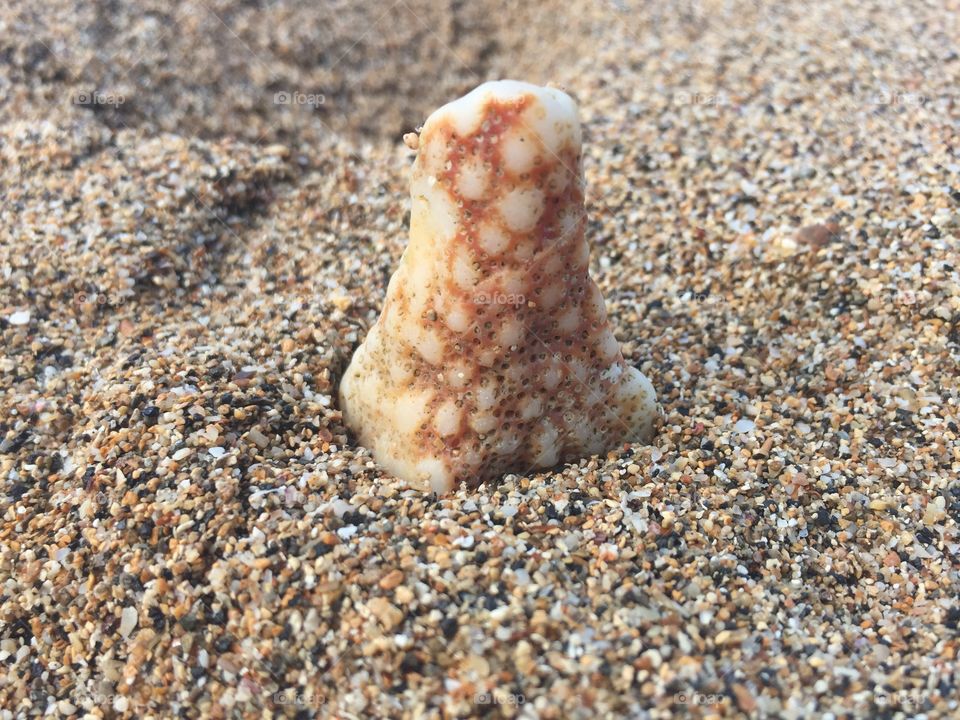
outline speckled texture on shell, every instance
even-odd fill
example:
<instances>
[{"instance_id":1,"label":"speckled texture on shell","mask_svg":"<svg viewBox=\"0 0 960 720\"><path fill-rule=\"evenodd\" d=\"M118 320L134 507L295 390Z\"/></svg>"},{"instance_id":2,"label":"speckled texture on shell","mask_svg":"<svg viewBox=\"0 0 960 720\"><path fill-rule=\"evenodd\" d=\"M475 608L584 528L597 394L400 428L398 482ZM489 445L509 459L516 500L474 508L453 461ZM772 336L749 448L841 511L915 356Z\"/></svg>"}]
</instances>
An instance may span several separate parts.
<instances>
[{"instance_id":1,"label":"speckled texture on shell","mask_svg":"<svg viewBox=\"0 0 960 720\"><path fill-rule=\"evenodd\" d=\"M339 389L345 421L385 468L411 483L444 492L459 483L477 484L511 471L523 472L603 452L625 442L649 439L656 412L654 390L642 373L626 364L606 316L603 296L589 275L577 107L571 98L559 90L510 81L488 83L434 113L423 126L411 182L412 206L410 242L389 285L382 315L354 356Z\"/></svg>"}]
</instances>

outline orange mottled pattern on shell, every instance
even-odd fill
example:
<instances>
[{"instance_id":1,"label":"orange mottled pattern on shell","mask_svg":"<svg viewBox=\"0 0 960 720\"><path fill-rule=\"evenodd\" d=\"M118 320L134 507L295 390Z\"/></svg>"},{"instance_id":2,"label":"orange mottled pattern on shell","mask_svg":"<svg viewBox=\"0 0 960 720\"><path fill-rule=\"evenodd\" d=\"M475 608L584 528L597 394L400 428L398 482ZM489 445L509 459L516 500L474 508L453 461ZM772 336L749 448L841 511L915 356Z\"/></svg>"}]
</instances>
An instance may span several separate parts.
<instances>
[{"instance_id":1,"label":"orange mottled pattern on shell","mask_svg":"<svg viewBox=\"0 0 960 720\"><path fill-rule=\"evenodd\" d=\"M603 298L589 274L578 132L560 127L547 143L532 127L540 103L534 94L522 94L509 99L492 98L484 103L472 133L460 135L455 119L441 116L429 119L422 133L412 176L411 241L389 286L382 315L356 353L341 385L341 406L348 424L386 469L415 484L445 490L463 481L472 484L609 450L625 442L649 437L655 404L649 381L625 363L607 320Z\"/></svg>"}]
</instances>

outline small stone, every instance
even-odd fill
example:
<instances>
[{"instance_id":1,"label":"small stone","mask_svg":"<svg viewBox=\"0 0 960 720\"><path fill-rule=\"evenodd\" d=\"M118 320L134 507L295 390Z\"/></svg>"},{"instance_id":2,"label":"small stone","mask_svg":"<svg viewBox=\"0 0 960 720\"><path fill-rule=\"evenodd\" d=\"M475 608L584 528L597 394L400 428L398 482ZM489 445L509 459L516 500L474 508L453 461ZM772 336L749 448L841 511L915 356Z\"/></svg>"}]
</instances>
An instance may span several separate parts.
<instances>
[{"instance_id":1,"label":"small stone","mask_svg":"<svg viewBox=\"0 0 960 720\"><path fill-rule=\"evenodd\" d=\"M755 699L746 686L739 683L733 683L731 687L738 706L744 713L750 713L756 710L757 705Z\"/></svg>"},{"instance_id":2,"label":"small stone","mask_svg":"<svg viewBox=\"0 0 960 720\"><path fill-rule=\"evenodd\" d=\"M641 655L641 659L646 660L650 667L656 670L661 666L663 661L661 653L656 648L652 648L645 651Z\"/></svg>"},{"instance_id":3,"label":"small stone","mask_svg":"<svg viewBox=\"0 0 960 720\"><path fill-rule=\"evenodd\" d=\"M531 644L527 640L523 640L518 643L514 652L514 661L518 670L526 676L532 676L536 670L536 661L534 657Z\"/></svg>"},{"instance_id":4,"label":"small stone","mask_svg":"<svg viewBox=\"0 0 960 720\"><path fill-rule=\"evenodd\" d=\"M387 631L392 630L404 620L404 613L383 597L376 597L367 602L367 607L374 616Z\"/></svg>"},{"instance_id":5,"label":"small stone","mask_svg":"<svg viewBox=\"0 0 960 720\"><path fill-rule=\"evenodd\" d=\"M268 446L270 440L256 427L249 431L248 437L256 446L262 450Z\"/></svg>"},{"instance_id":6,"label":"small stone","mask_svg":"<svg viewBox=\"0 0 960 720\"><path fill-rule=\"evenodd\" d=\"M734 637L731 631L724 629L717 633L714 639L715 645L720 646L730 644L734 641Z\"/></svg>"},{"instance_id":7,"label":"small stone","mask_svg":"<svg viewBox=\"0 0 960 720\"><path fill-rule=\"evenodd\" d=\"M924 512L923 519L924 524L929 525L935 525L940 522L945 518L946 514L945 510L946 506L945 500L943 496L937 496L927 504Z\"/></svg>"},{"instance_id":8,"label":"small stone","mask_svg":"<svg viewBox=\"0 0 960 720\"><path fill-rule=\"evenodd\" d=\"M404 580L404 575L402 571L398 569L395 569L382 578L379 583L380 588L386 590L391 590L397 587Z\"/></svg>"},{"instance_id":9,"label":"small stone","mask_svg":"<svg viewBox=\"0 0 960 720\"><path fill-rule=\"evenodd\" d=\"M471 535L468 535L457 538L453 543L460 547L465 549L469 549L473 547L475 543L475 538Z\"/></svg>"},{"instance_id":10,"label":"small stone","mask_svg":"<svg viewBox=\"0 0 960 720\"><path fill-rule=\"evenodd\" d=\"M490 672L490 667L489 663L482 655L476 654L472 654L467 657L461 666L468 676L472 675L475 679L483 679L489 676Z\"/></svg>"},{"instance_id":11,"label":"small stone","mask_svg":"<svg viewBox=\"0 0 960 720\"><path fill-rule=\"evenodd\" d=\"M119 632L121 636L125 638L129 636L138 623L138 614L137 609L131 606L123 607L121 614L121 620L119 626Z\"/></svg>"},{"instance_id":12,"label":"small stone","mask_svg":"<svg viewBox=\"0 0 960 720\"><path fill-rule=\"evenodd\" d=\"M29 311L17 311L8 316L7 320L11 325L18 326L22 326L29 323L31 315Z\"/></svg>"},{"instance_id":13,"label":"small stone","mask_svg":"<svg viewBox=\"0 0 960 720\"><path fill-rule=\"evenodd\" d=\"M815 224L802 227L797 233L797 242L817 248L823 247L830 243L840 239L839 235L840 229L839 224L832 222L822 224Z\"/></svg>"},{"instance_id":14,"label":"small stone","mask_svg":"<svg viewBox=\"0 0 960 720\"><path fill-rule=\"evenodd\" d=\"M616 560L619 555L619 551L616 545L605 543L600 548L598 555L600 559L606 562L611 562Z\"/></svg>"},{"instance_id":15,"label":"small stone","mask_svg":"<svg viewBox=\"0 0 960 720\"><path fill-rule=\"evenodd\" d=\"M353 525L348 525L338 529L336 533L340 540L347 541L352 537L357 534L358 530L357 526Z\"/></svg>"},{"instance_id":16,"label":"small stone","mask_svg":"<svg viewBox=\"0 0 960 720\"><path fill-rule=\"evenodd\" d=\"M736 422L733 428L734 431L740 433L745 433L753 431L755 428L755 424L751 419L742 418Z\"/></svg>"},{"instance_id":17,"label":"small stone","mask_svg":"<svg viewBox=\"0 0 960 720\"><path fill-rule=\"evenodd\" d=\"M160 414L159 408L153 405L149 405L144 407L141 413L146 425L150 427L157 425Z\"/></svg>"},{"instance_id":18,"label":"small stone","mask_svg":"<svg viewBox=\"0 0 960 720\"><path fill-rule=\"evenodd\" d=\"M223 566L218 563L211 568L208 574L208 579L211 585L214 589L218 589L222 588L227 576L227 572Z\"/></svg>"},{"instance_id":19,"label":"small stone","mask_svg":"<svg viewBox=\"0 0 960 720\"><path fill-rule=\"evenodd\" d=\"M330 296L331 303L340 310L346 312L352 306L352 301L349 296L338 294Z\"/></svg>"},{"instance_id":20,"label":"small stone","mask_svg":"<svg viewBox=\"0 0 960 720\"><path fill-rule=\"evenodd\" d=\"M445 618L440 621L440 628L445 638L449 640L453 638L456 634L459 626L458 621L454 618Z\"/></svg>"}]
</instances>

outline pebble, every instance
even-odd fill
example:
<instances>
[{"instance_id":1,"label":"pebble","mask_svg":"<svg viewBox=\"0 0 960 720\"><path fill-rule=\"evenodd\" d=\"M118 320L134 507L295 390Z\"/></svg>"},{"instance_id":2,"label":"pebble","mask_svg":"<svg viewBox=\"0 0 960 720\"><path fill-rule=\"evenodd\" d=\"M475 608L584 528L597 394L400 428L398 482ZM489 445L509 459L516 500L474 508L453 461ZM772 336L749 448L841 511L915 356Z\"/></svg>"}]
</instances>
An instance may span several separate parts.
<instances>
[{"instance_id":1,"label":"pebble","mask_svg":"<svg viewBox=\"0 0 960 720\"><path fill-rule=\"evenodd\" d=\"M17 311L7 316L7 321L12 325L17 326L21 326L29 324L31 315L29 311Z\"/></svg>"},{"instance_id":2,"label":"pebble","mask_svg":"<svg viewBox=\"0 0 960 720\"><path fill-rule=\"evenodd\" d=\"M57 710L61 713L65 715L71 715L77 711L77 708L74 704L67 700L62 700L57 703Z\"/></svg>"},{"instance_id":3,"label":"pebble","mask_svg":"<svg viewBox=\"0 0 960 720\"><path fill-rule=\"evenodd\" d=\"M172 459L175 461L181 461L185 459L191 455L193 451L191 448L182 448L173 454Z\"/></svg>"},{"instance_id":4,"label":"pebble","mask_svg":"<svg viewBox=\"0 0 960 720\"><path fill-rule=\"evenodd\" d=\"M137 625L139 617L136 608L127 606L122 610L120 622L118 631L122 637L128 637Z\"/></svg>"},{"instance_id":5,"label":"pebble","mask_svg":"<svg viewBox=\"0 0 960 720\"><path fill-rule=\"evenodd\" d=\"M395 628L403 621L404 617L403 612L384 598L378 597L371 599L366 606L382 625L385 630L389 631Z\"/></svg>"},{"instance_id":6,"label":"pebble","mask_svg":"<svg viewBox=\"0 0 960 720\"><path fill-rule=\"evenodd\" d=\"M392 590L402 583L404 578L403 572L397 569L395 569L381 579L379 583L380 587L385 590Z\"/></svg>"},{"instance_id":7,"label":"pebble","mask_svg":"<svg viewBox=\"0 0 960 720\"><path fill-rule=\"evenodd\" d=\"M249 439L259 448L262 450L268 446L270 441L259 429L253 427L248 434Z\"/></svg>"},{"instance_id":8,"label":"pebble","mask_svg":"<svg viewBox=\"0 0 960 720\"><path fill-rule=\"evenodd\" d=\"M755 428L755 424L752 420L746 419L739 419L735 424L733 428L734 431L740 433L745 433L752 432Z\"/></svg>"},{"instance_id":9,"label":"pebble","mask_svg":"<svg viewBox=\"0 0 960 720\"><path fill-rule=\"evenodd\" d=\"M738 706L744 713L753 713L757 708L757 704L751 692L742 683L735 683L730 686L733 692Z\"/></svg>"}]
</instances>

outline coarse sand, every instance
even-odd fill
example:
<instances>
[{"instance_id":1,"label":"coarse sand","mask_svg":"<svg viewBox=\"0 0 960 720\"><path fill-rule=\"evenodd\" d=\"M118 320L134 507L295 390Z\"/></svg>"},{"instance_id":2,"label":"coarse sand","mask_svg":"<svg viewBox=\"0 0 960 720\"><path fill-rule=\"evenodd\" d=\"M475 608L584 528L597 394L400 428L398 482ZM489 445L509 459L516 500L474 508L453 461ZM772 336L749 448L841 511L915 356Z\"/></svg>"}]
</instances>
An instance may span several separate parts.
<instances>
[{"instance_id":1,"label":"coarse sand","mask_svg":"<svg viewBox=\"0 0 960 720\"><path fill-rule=\"evenodd\" d=\"M738 0L523 2L79 2L13 0L0 11L0 717L389 718L957 717L960 567L960 242L960 72L958 2L817 0L779 3ZM562 87L580 103L591 265L624 357L653 382L664 416L653 442L438 497L411 490L379 468L344 426L335 397L347 361L377 317L408 235L410 150L402 141L432 110L486 80L506 77Z\"/></svg>"}]
</instances>

